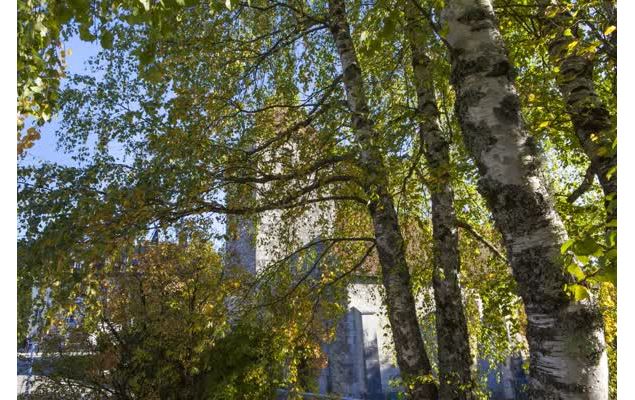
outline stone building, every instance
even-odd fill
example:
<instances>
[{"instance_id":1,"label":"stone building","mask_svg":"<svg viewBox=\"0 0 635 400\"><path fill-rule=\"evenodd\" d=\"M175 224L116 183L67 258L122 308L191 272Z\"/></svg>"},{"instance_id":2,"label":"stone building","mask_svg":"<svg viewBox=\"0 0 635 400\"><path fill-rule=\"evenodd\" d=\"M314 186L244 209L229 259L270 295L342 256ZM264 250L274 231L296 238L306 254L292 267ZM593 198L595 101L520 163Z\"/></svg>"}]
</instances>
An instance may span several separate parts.
<instances>
[{"instance_id":1,"label":"stone building","mask_svg":"<svg viewBox=\"0 0 635 400\"><path fill-rule=\"evenodd\" d=\"M327 366L321 371L318 384L321 394L335 394L356 399L378 400L396 397L397 389L391 386L390 381L399 375L394 355L388 319L381 298L381 286L376 279L366 276L354 276L347 288L347 312L337 325L334 342L324 344L324 350L328 358ZM279 248L276 238L283 234L292 236L297 247L303 246L320 237L327 237L335 211L334 205L330 203L313 204L290 225L283 223L280 211L275 210L266 212L257 220L246 217L229 217L226 250L228 263L242 266L252 273L258 274L271 263L286 256L285 249Z\"/></svg>"},{"instance_id":2,"label":"stone building","mask_svg":"<svg viewBox=\"0 0 635 400\"><path fill-rule=\"evenodd\" d=\"M323 347L327 357L327 366L321 371L318 384L320 394L334 394L349 399L362 399L375 400L396 399L399 388L391 383L399 374L392 342L392 334L381 295L383 288L377 277L353 276L347 288L346 313L337 324L335 339ZM258 221L245 217L231 217L227 223L228 232L226 246L227 261L242 266L256 275L270 264L285 256L287 252L278 245L276 238L282 234L294 236L295 246L300 247L320 237L327 237L331 228L330 223L335 217L335 206L329 203L313 205L290 224L283 222L279 211L265 212ZM491 368L484 359L477 362L479 373L486 381L493 400L522 399L521 387L525 380L521 365L522 358L509 358L504 364Z\"/></svg>"}]
</instances>

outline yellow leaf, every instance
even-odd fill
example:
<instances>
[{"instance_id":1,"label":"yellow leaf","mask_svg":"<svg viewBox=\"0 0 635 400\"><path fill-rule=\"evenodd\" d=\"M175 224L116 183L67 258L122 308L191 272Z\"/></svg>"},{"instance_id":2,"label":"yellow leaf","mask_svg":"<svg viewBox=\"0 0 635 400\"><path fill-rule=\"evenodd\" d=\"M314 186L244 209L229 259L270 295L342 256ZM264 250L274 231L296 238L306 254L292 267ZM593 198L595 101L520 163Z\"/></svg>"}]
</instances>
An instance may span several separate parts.
<instances>
[{"instance_id":1,"label":"yellow leaf","mask_svg":"<svg viewBox=\"0 0 635 400\"><path fill-rule=\"evenodd\" d=\"M606 35L607 36L611 34L617 29L616 26L612 25L608 27L607 27L605 31L604 30L604 35Z\"/></svg>"},{"instance_id":2,"label":"yellow leaf","mask_svg":"<svg viewBox=\"0 0 635 400\"><path fill-rule=\"evenodd\" d=\"M581 50L581 54L591 54L596 52L598 46L596 43L592 43L594 44L591 44L582 48Z\"/></svg>"},{"instance_id":3,"label":"yellow leaf","mask_svg":"<svg viewBox=\"0 0 635 400\"><path fill-rule=\"evenodd\" d=\"M558 7L554 6L551 6L547 8L546 17L549 18L553 18L559 11Z\"/></svg>"},{"instance_id":4,"label":"yellow leaf","mask_svg":"<svg viewBox=\"0 0 635 400\"><path fill-rule=\"evenodd\" d=\"M574 49L578 44L579 43L578 40L573 40L575 41L570 42L567 46L568 51L570 51Z\"/></svg>"},{"instance_id":5,"label":"yellow leaf","mask_svg":"<svg viewBox=\"0 0 635 400\"><path fill-rule=\"evenodd\" d=\"M550 123L549 121L544 121L540 123L538 127L540 129L548 127Z\"/></svg>"}]
</instances>

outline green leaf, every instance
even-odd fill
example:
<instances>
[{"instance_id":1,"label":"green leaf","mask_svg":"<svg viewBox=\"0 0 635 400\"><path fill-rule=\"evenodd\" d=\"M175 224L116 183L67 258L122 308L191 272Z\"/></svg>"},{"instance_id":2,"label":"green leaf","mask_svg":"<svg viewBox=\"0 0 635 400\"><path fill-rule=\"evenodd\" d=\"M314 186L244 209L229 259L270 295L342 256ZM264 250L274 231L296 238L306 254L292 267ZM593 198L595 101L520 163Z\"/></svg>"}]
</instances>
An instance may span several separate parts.
<instances>
[{"instance_id":1,"label":"green leaf","mask_svg":"<svg viewBox=\"0 0 635 400\"><path fill-rule=\"evenodd\" d=\"M567 285L566 290L573 297L574 301L581 301L589 297L590 294L588 290L585 286L578 284L573 284L571 285Z\"/></svg>"},{"instance_id":2,"label":"green leaf","mask_svg":"<svg viewBox=\"0 0 635 400\"><path fill-rule=\"evenodd\" d=\"M100 43L103 49L111 49L113 45L114 36L112 32L105 30L102 33L100 37Z\"/></svg>"},{"instance_id":3,"label":"green leaf","mask_svg":"<svg viewBox=\"0 0 635 400\"><path fill-rule=\"evenodd\" d=\"M558 11L559 13L559 8L556 6L551 6L547 8L546 17L548 18L552 18L557 15Z\"/></svg>"},{"instance_id":4,"label":"green leaf","mask_svg":"<svg viewBox=\"0 0 635 400\"><path fill-rule=\"evenodd\" d=\"M393 15L392 13L389 17L384 20L384 24L383 28L380 32L379 36L383 39L385 40L390 39L393 34L395 31L396 25L396 21L394 17L393 19Z\"/></svg>"},{"instance_id":5,"label":"green leaf","mask_svg":"<svg viewBox=\"0 0 635 400\"><path fill-rule=\"evenodd\" d=\"M151 82L158 82L162 79L163 75L159 67L156 66L152 66L143 74L144 78Z\"/></svg>"},{"instance_id":6,"label":"green leaf","mask_svg":"<svg viewBox=\"0 0 635 400\"><path fill-rule=\"evenodd\" d=\"M572 239L568 239L561 247L561 254L565 254L570 247L575 243L575 239L571 238Z\"/></svg>"},{"instance_id":7,"label":"green leaf","mask_svg":"<svg viewBox=\"0 0 635 400\"><path fill-rule=\"evenodd\" d=\"M443 22L441 28L439 31L439 35L444 38L446 38L448 33L449 33L449 25L447 22Z\"/></svg>"},{"instance_id":8,"label":"green leaf","mask_svg":"<svg viewBox=\"0 0 635 400\"><path fill-rule=\"evenodd\" d=\"M584 255L576 255L576 259L581 263L585 265L589 263L589 257Z\"/></svg>"},{"instance_id":9,"label":"green leaf","mask_svg":"<svg viewBox=\"0 0 635 400\"><path fill-rule=\"evenodd\" d=\"M153 49L149 47L145 49L144 49L138 53L139 61L142 66L148 65L150 63L154 60L154 49Z\"/></svg>"},{"instance_id":10,"label":"green leaf","mask_svg":"<svg viewBox=\"0 0 635 400\"><path fill-rule=\"evenodd\" d=\"M43 89L43 87L41 86L33 86L29 87L30 92L35 93L42 93Z\"/></svg>"},{"instance_id":11,"label":"green leaf","mask_svg":"<svg viewBox=\"0 0 635 400\"><path fill-rule=\"evenodd\" d=\"M576 256L586 256L593 255L601 248L592 237L587 237L580 241L577 241L573 246L573 251Z\"/></svg>"},{"instance_id":12,"label":"green leaf","mask_svg":"<svg viewBox=\"0 0 635 400\"><path fill-rule=\"evenodd\" d=\"M596 282L606 282L614 284L617 284L617 270L616 263L612 262L607 264L601 271L593 276L592 280Z\"/></svg>"},{"instance_id":13,"label":"green leaf","mask_svg":"<svg viewBox=\"0 0 635 400\"><path fill-rule=\"evenodd\" d=\"M37 21L34 26L34 29L39 32L42 37L45 37L47 34L48 33L48 29L41 21Z\"/></svg>"},{"instance_id":14,"label":"green leaf","mask_svg":"<svg viewBox=\"0 0 635 400\"><path fill-rule=\"evenodd\" d=\"M575 263L572 263L567 266L567 272L573 276L578 281L580 281L584 279L586 275L585 274L579 265Z\"/></svg>"},{"instance_id":15,"label":"green leaf","mask_svg":"<svg viewBox=\"0 0 635 400\"><path fill-rule=\"evenodd\" d=\"M95 36L90 32L89 28L89 24L81 24L79 28L79 35L81 40L91 42L95 40Z\"/></svg>"}]
</instances>

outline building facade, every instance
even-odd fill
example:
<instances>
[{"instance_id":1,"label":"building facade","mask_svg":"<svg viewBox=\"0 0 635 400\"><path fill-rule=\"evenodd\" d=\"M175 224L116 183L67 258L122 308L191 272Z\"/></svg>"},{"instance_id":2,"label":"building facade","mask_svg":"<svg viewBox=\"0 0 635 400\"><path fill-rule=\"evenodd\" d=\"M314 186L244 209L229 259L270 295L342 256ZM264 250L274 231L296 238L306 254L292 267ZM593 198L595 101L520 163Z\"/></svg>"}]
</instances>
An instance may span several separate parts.
<instances>
[{"instance_id":1,"label":"building facade","mask_svg":"<svg viewBox=\"0 0 635 400\"><path fill-rule=\"evenodd\" d=\"M347 287L346 314L338 321L334 341L322 345L328 361L327 366L321 371L318 384L320 394L340 396L349 399L383 400L396 398L400 389L396 384L399 373L394 352L390 327L382 297L383 288L377 278L354 276ZM329 237L332 222L335 218L335 206L329 203L313 204L290 224L284 222L280 211L268 211L257 220L246 217L233 217L229 219L226 247L227 262L242 266L254 274L260 273L270 264L284 257L287 253L277 240L281 235L292 236L295 246L301 247L321 237ZM492 400L523 399L522 386L526 381L522 368L522 358L507 358L505 363L492 367L485 360L478 360L477 366L480 377L485 380ZM432 313L434 306L428 304L427 310Z\"/></svg>"}]
</instances>

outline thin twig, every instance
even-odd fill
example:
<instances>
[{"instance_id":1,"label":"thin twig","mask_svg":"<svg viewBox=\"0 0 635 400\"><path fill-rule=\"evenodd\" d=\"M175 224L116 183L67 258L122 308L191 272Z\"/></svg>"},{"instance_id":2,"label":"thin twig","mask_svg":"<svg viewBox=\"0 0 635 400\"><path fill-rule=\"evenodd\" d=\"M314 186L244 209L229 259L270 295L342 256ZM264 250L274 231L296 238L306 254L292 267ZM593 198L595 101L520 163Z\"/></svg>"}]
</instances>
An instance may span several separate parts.
<instances>
[{"instance_id":1,"label":"thin twig","mask_svg":"<svg viewBox=\"0 0 635 400\"><path fill-rule=\"evenodd\" d=\"M484 244L500 259L506 263L508 263L507 257L495 246L486 239L474 229L471 225L466 222L457 219L456 222L457 227L459 227L465 230L471 234L475 238L479 241Z\"/></svg>"}]
</instances>

